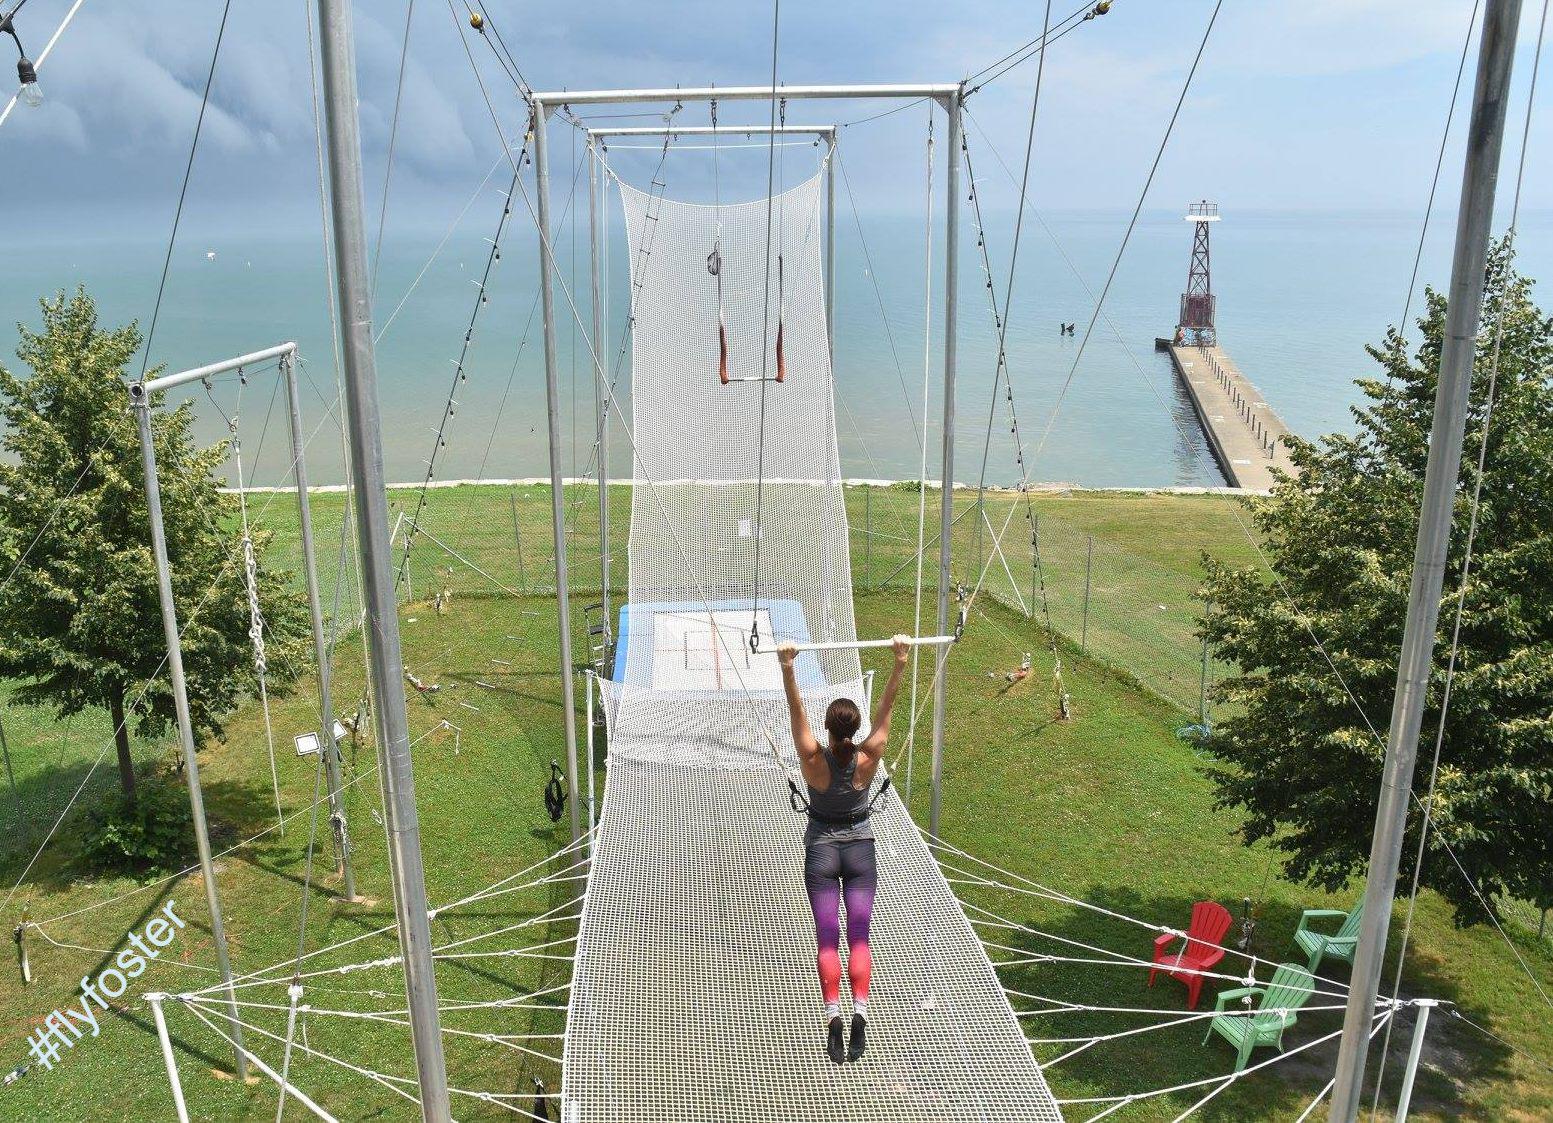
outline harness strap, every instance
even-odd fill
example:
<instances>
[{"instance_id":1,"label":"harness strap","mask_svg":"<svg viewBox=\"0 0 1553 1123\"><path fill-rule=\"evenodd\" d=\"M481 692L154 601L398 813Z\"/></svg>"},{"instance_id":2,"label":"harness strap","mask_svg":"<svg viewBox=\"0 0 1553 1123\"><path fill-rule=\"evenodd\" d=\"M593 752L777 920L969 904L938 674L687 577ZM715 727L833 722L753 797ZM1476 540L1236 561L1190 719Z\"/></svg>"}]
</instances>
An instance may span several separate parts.
<instances>
[{"instance_id":1,"label":"harness strap","mask_svg":"<svg viewBox=\"0 0 1553 1123\"><path fill-rule=\"evenodd\" d=\"M546 810L553 822L559 822L563 815L568 794L563 790L561 779L561 771L558 761L553 760L551 764L551 776L544 789L543 798Z\"/></svg>"},{"instance_id":2,"label":"harness strap","mask_svg":"<svg viewBox=\"0 0 1553 1123\"><path fill-rule=\"evenodd\" d=\"M830 825L853 825L866 821L871 815L877 804L887 795L892 783L892 778L888 773L879 788L871 797L862 811L849 816L837 817L826 816L815 812L794 779L788 775L789 797L790 806L795 813L804 814L817 821Z\"/></svg>"}]
</instances>

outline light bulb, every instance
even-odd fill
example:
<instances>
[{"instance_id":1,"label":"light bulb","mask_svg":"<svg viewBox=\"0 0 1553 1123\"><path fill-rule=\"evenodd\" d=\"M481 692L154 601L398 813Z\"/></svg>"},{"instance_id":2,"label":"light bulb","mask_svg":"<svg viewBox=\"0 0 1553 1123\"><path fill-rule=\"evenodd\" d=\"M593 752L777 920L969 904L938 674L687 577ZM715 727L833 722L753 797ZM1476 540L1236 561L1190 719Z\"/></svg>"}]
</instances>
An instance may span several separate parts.
<instances>
[{"instance_id":1,"label":"light bulb","mask_svg":"<svg viewBox=\"0 0 1553 1123\"><path fill-rule=\"evenodd\" d=\"M35 108L41 105L43 100L43 94L38 83L34 64L24 56L18 62L17 69L20 85L19 96L24 103L31 108Z\"/></svg>"}]
</instances>

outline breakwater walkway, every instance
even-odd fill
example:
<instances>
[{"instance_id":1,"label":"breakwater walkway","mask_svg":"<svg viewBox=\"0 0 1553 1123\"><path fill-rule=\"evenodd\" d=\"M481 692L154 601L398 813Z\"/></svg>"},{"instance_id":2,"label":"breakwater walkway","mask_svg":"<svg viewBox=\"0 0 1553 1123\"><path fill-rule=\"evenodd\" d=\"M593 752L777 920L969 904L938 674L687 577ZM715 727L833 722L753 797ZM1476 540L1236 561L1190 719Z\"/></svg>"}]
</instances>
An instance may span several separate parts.
<instances>
[{"instance_id":1,"label":"breakwater walkway","mask_svg":"<svg viewBox=\"0 0 1553 1123\"><path fill-rule=\"evenodd\" d=\"M1236 487L1259 491L1269 490L1274 484L1273 468L1295 474L1284 439L1290 432L1254 384L1245 376L1220 346L1168 345L1174 368L1186 389L1215 456L1229 482Z\"/></svg>"}]
</instances>

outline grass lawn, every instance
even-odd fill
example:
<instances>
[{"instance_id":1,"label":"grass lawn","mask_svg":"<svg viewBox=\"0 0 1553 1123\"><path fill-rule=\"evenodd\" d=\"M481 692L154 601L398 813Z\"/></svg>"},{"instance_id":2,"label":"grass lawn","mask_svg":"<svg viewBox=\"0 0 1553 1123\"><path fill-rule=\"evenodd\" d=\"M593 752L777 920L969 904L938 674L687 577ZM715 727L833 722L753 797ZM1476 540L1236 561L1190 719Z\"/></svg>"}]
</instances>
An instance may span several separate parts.
<instances>
[{"instance_id":1,"label":"grass lawn","mask_svg":"<svg viewBox=\"0 0 1553 1123\"><path fill-rule=\"evenodd\" d=\"M1175 732L1195 711L1200 655L1189 629L1201 550L1242 563L1255 558L1229 499L1108 494L1037 497L1047 606L1021 616L1014 586L1033 577L1022 513L1004 542L1014 580L993 577L950 667L943 835L956 845L1033 880L1117 912L1183 928L1196 898L1261 901L1256 952L1274 961L1297 957L1289 940L1302 907L1347 907L1354 894L1328 896L1282 882L1264 852L1237 843L1234 815L1215 810L1197 758ZM401 610L407 666L437 693L411 693L410 711L428 887L433 903L452 902L542 860L566 842L566 825L552 825L539 798L552 759L564 756L546 489L489 487L434 490L420 525L444 544L421 538L410 555L412 597ZM74 811L8 908L14 924L24 903L56 947L29 933L35 984L24 989L12 971L0 985L0 1068L27 1061L27 1036L168 900L190 924L91 1038L78 1042L50 1072L38 1067L0 1093L0 1119L169 1119L172 1105L143 992L210 986L213 955L198 877L154 885L88 878L73 859L79 821ZM254 971L311 950L392 922L371 739L350 751L348 804L361 905L335 901L327 826L320 821L305 931L299 931L316 761L295 756L290 737L317 726L310 683L273 705L277 758L290 823L222 856L217 871L236 971ZM506 935L463 945L438 968L444 1002L518 1002L445 1015L449 1032L446 1041L454 1085L513 1095L557 1086L568 947L570 882L558 880L453 908L435 921L439 945L510 927ZM1454 1000L1466 1016L1537 1057L1553 1056L1553 1030L1536 993L1493 930L1455 931L1442 901L1422 897L1404 991ZM1530 1120L1553 1117L1553 1073L1449 1016L1433 1021L1414 1119ZM26 812L0 845L0 869L10 886L107 739L106 720L82 714L67 742L48 714L8 708L4 720ZM1226 1072L1233 1054L1220 1038L1202 1047L1200 1022L1100 1044L1048 1070L1059 1097L1134 1093ZM910 626L912 570L884 580L915 548L917 495L903 490L851 490L854 554L859 633L884 634ZM226 741L202 753L203 779L220 851L274 824L269 758L256 705L235 715ZM247 1087L210 1075L232 1060L226 1044L185 1009L168 1009L193 1117L211 1120L274 1118L277 1093L268 1079ZM1146 990L1139 969L1050 963L1004 970L1011 988L1085 1004L1182 1010L1182 988L1166 979ZM1324 1045L1235 1084L1201 1111L1213 1120L1293 1119L1329 1076L1334 1050ZM1086 908L971 888L966 899L1047 934L1147 957L1151 933ZM403 1026L312 1012L296 1040L401 1079L413 1075ZM299 1051L290 1060L296 1083L345 1118L408 1118L411 1106L392 1090ZM381 967L308 978L307 1001L319 1010L392 1010L403 996L400 973ZM597 584L596 491L574 492L573 604L580 610ZM1026 1018L1031 1037L1079 1037L1143 1025L1138 1015L1077 1014ZM245 1018L261 1029L284 1033L284 985L245 987ZM1047 608L1061 640L1073 720L1055 722L1044 623ZM349 713L364 690L358 634L337 652L336 708ZM331 585L341 509L339 496L316 497L321 567ZM316 970L393 955L392 939L375 937L301 965ZM969 582L979 574L971 497L960 497L955 548ZM293 508L282 496L264 512L278 559L295 557ZM1202 1092L1137 1102L1115 1119L1169 1120ZM616 488L613 585L623 589L630 494ZM1512 927L1520 951L1547 988L1553 986L1549 946ZM1309 1012L1286 1037L1291 1048L1337 1028L1339 1013ZM491 1103L455 1098L459 1119L511 1118ZM926 820L926 753L914 761L913 811ZM1087 657L1080 657L1084 563L1092 572ZM1000 675L1032 650L1037 673L1011 688ZM999 938L1038 953L1059 950L1050 938L1024 933ZM77 808L113 784L111 750ZM1394 1039L1388 1096L1410 1033L1405 1023ZM988 518L998 527L1017 497L989 498ZM249 1044L278 1067L281 1047L253 1033ZM439 614L428 599L445 587L453 595ZM138 746L149 768L168 747ZM502 948L531 948L523 957L477 955ZM1068 1047L1036 1046L1045 1061ZM1346 982L1342 964L1323 971Z\"/></svg>"}]
</instances>

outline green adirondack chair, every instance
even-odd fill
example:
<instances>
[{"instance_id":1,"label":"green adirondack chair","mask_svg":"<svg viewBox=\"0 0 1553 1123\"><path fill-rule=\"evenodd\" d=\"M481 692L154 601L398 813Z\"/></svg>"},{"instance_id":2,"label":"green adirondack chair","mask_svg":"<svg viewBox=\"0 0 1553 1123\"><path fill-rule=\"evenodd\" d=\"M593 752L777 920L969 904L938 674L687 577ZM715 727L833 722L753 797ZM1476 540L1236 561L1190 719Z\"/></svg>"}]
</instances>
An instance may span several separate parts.
<instances>
[{"instance_id":1,"label":"green adirondack chair","mask_svg":"<svg viewBox=\"0 0 1553 1123\"><path fill-rule=\"evenodd\" d=\"M1216 1032L1237 1048L1236 1073L1245 1068L1255 1047L1266 1045L1276 1046L1281 1051L1283 1031L1295 1024L1297 1012L1314 992L1315 980L1312 974L1298 965L1285 963L1277 968L1268 984L1222 991L1217 996L1215 1015L1209 1019L1203 1044ZM1251 996L1261 996L1253 1011L1248 1013L1225 1013L1228 1004Z\"/></svg>"},{"instance_id":2,"label":"green adirondack chair","mask_svg":"<svg viewBox=\"0 0 1553 1123\"><path fill-rule=\"evenodd\" d=\"M1354 958L1362 915L1362 901L1349 911L1317 909L1304 911L1295 934L1295 941L1300 950L1308 956L1309 971L1314 974L1324 958L1331 958L1352 964ZM1341 925L1335 933L1328 935L1312 930L1308 926L1312 919L1344 918Z\"/></svg>"}]
</instances>

